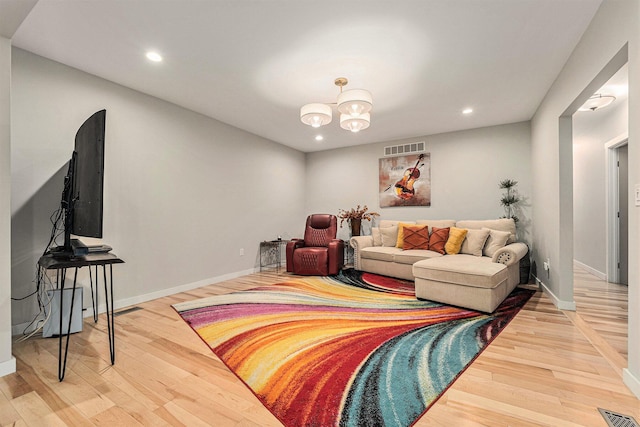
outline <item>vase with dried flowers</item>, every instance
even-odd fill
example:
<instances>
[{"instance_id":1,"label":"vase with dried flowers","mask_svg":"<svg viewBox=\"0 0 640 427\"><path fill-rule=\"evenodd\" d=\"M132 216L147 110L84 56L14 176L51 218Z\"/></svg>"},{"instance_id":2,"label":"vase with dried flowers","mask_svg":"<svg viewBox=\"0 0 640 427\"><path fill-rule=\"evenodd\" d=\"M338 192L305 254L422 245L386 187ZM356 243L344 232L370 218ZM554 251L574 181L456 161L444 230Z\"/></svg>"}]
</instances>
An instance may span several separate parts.
<instances>
[{"instance_id":1,"label":"vase with dried flowers","mask_svg":"<svg viewBox=\"0 0 640 427\"><path fill-rule=\"evenodd\" d=\"M346 220L351 226L352 236L359 236L361 229L361 224L362 220L372 220L376 216L381 216L375 212L369 212L367 205L362 206L358 205L357 207L347 210L340 209L338 214L338 218L340 218L340 228Z\"/></svg>"}]
</instances>

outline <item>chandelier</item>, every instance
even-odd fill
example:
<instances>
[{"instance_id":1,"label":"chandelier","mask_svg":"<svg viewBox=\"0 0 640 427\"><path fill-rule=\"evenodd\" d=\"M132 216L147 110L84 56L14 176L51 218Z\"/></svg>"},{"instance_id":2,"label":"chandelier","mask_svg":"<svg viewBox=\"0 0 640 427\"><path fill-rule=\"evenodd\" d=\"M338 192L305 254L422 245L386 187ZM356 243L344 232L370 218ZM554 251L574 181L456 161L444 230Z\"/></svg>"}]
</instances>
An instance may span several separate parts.
<instances>
[{"instance_id":1,"label":"chandelier","mask_svg":"<svg viewBox=\"0 0 640 427\"><path fill-rule=\"evenodd\" d=\"M348 80L343 77L335 78L334 84L340 87L340 91L335 104L313 103L304 105L300 110L300 118L302 123L316 128L328 124L332 121L332 110L331 105L337 105L337 109L340 114L340 127L355 133L368 128L370 125L370 112L372 108L372 97L370 91L359 89L355 89L343 91L343 87L348 84Z\"/></svg>"}]
</instances>

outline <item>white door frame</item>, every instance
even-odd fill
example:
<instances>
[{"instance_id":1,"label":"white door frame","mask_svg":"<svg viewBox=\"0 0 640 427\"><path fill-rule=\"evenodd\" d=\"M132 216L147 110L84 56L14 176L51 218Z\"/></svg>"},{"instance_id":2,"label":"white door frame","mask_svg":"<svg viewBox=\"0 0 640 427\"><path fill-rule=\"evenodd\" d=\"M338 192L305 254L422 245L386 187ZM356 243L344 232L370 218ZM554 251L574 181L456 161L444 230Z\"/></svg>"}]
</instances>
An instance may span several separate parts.
<instances>
[{"instance_id":1,"label":"white door frame","mask_svg":"<svg viewBox=\"0 0 640 427\"><path fill-rule=\"evenodd\" d=\"M618 258L619 260L619 224L617 215L619 202L618 187L617 163L618 159L616 149L627 144L628 144L628 131L605 143L606 179L606 199L607 207L606 212L607 234L607 282L619 283Z\"/></svg>"}]
</instances>

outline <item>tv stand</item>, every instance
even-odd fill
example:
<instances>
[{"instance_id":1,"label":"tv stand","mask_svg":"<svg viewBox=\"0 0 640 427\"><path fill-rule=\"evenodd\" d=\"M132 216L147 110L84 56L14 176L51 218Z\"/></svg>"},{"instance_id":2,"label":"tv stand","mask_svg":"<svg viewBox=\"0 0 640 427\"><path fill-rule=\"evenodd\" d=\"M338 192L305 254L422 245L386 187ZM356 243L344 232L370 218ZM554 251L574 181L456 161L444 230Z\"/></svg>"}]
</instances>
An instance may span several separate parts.
<instances>
[{"instance_id":1,"label":"tv stand","mask_svg":"<svg viewBox=\"0 0 640 427\"><path fill-rule=\"evenodd\" d=\"M76 257L71 253L71 257L57 256L62 255L65 251L56 251L54 247L50 252L39 259L38 264L39 269L50 270L56 270L56 289L60 289L60 307L64 307L63 300L67 269L74 269L72 288L71 305L66 333L63 333L63 316L59 315L58 380L62 381L65 375L70 332L72 321L78 270L83 267L89 267L92 302L94 314L94 321L98 322L98 292L100 275L97 268L102 267L102 274L104 287L107 323L111 364L115 364L115 337L113 285L112 265L125 262L112 253L99 253ZM94 283L91 271L92 265L95 269L95 282L96 296L94 300ZM66 337L66 341L63 355L63 337ZM107 276L107 265L110 269Z\"/></svg>"}]
</instances>

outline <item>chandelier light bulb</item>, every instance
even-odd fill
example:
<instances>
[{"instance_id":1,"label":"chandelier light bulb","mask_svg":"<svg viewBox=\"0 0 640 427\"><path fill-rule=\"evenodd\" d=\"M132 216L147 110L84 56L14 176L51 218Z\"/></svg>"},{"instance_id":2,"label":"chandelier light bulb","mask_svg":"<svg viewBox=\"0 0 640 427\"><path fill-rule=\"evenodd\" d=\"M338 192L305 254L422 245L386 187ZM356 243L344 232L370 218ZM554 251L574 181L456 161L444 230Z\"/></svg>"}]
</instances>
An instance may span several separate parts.
<instances>
[{"instance_id":1,"label":"chandelier light bulb","mask_svg":"<svg viewBox=\"0 0 640 427\"><path fill-rule=\"evenodd\" d=\"M367 129L370 125L370 113L365 113L358 116L354 116L346 114L341 114L340 119L340 126L344 129L356 133L362 130Z\"/></svg>"},{"instance_id":2,"label":"chandelier light bulb","mask_svg":"<svg viewBox=\"0 0 640 427\"><path fill-rule=\"evenodd\" d=\"M311 126L315 128L325 125L331 122L332 118L332 111L330 106L325 104L319 103L313 103L311 104L307 104L302 107L300 111L300 118L303 123Z\"/></svg>"},{"instance_id":3,"label":"chandelier light bulb","mask_svg":"<svg viewBox=\"0 0 640 427\"><path fill-rule=\"evenodd\" d=\"M160 62L163 60L162 56L158 53L154 51L148 51L146 54L147 59L148 59L153 62Z\"/></svg>"},{"instance_id":4,"label":"chandelier light bulb","mask_svg":"<svg viewBox=\"0 0 640 427\"><path fill-rule=\"evenodd\" d=\"M350 114L353 116L359 116L363 111L363 106L359 104L352 104Z\"/></svg>"},{"instance_id":5,"label":"chandelier light bulb","mask_svg":"<svg viewBox=\"0 0 640 427\"><path fill-rule=\"evenodd\" d=\"M365 114L370 112L372 108L372 98L371 93L365 90L356 89L345 91L339 94L337 101L338 111L344 114L357 115Z\"/></svg>"}]
</instances>

